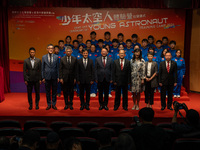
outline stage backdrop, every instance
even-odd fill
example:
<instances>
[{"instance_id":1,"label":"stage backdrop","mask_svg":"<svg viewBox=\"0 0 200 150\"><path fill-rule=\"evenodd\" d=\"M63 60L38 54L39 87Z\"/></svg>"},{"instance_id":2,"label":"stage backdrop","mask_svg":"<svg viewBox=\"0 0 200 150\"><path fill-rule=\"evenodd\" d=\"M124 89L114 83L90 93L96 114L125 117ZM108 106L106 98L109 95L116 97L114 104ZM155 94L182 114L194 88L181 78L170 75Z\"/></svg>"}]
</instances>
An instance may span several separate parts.
<instances>
[{"instance_id":1,"label":"stage backdrop","mask_svg":"<svg viewBox=\"0 0 200 150\"><path fill-rule=\"evenodd\" d=\"M141 40L148 37L148 35L152 35L155 37L155 41L160 39L164 36L167 36L171 40L175 40L177 43L177 48L184 50L185 13L185 10L173 9L121 9L117 8L103 9L81 8L42 8L20 7L9 8L9 43L10 65L10 76L11 92L26 92L26 88L23 79L23 60L30 56L29 55L28 51L30 47L36 47L36 57L40 58L47 53L46 46L50 43L56 45L60 39L64 40L67 35L71 35L72 40L76 39L77 34L83 34L84 43L90 37L89 35L91 31L95 31L97 34L97 39L103 38L104 32L108 31L111 32L111 39L116 38L118 33L123 33L125 37L124 41L131 38L132 33L136 33L139 37L138 42L141 43ZM44 85L42 85L41 92L44 92Z\"/></svg>"}]
</instances>

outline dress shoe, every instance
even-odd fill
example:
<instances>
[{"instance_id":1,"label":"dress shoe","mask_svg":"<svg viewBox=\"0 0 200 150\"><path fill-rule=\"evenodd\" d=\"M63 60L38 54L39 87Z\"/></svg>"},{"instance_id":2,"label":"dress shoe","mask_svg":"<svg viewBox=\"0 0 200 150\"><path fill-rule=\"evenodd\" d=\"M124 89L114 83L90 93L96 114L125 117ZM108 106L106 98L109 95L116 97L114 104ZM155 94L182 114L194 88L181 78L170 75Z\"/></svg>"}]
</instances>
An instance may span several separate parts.
<instances>
[{"instance_id":1,"label":"dress shoe","mask_svg":"<svg viewBox=\"0 0 200 150\"><path fill-rule=\"evenodd\" d=\"M165 108L166 107L161 107L161 110L164 110Z\"/></svg>"},{"instance_id":2,"label":"dress shoe","mask_svg":"<svg viewBox=\"0 0 200 150\"><path fill-rule=\"evenodd\" d=\"M84 106L82 106L81 105L80 110L83 110L84 108Z\"/></svg>"},{"instance_id":3,"label":"dress shoe","mask_svg":"<svg viewBox=\"0 0 200 150\"><path fill-rule=\"evenodd\" d=\"M67 110L68 108L67 104L64 108L64 110Z\"/></svg>"},{"instance_id":4,"label":"dress shoe","mask_svg":"<svg viewBox=\"0 0 200 150\"><path fill-rule=\"evenodd\" d=\"M128 108L126 107L122 108L126 111L128 111Z\"/></svg>"},{"instance_id":5,"label":"dress shoe","mask_svg":"<svg viewBox=\"0 0 200 150\"><path fill-rule=\"evenodd\" d=\"M105 111L106 110L108 110L110 109L106 106L104 106Z\"/></svg>"},{"instance_id":6,"label":"dress shoe","mask_svg":"<svg viewBox=\"0 0 200 150\"><path fill-rule=\"evenodd\" d=\"M100 105L99 110L102 110L103 108L103 106L101 106Z\"/></svg>"},{"instance_id":7,"label":"dress shoe","mask_svg":"<svg viewBox=\"0 0 200 150\"><path fill-rule=\"evenodd\" d=\"M30 107L27 109L32 110L32 106L28 106Z\"/></svg>"},{"instance_id":8,"label":"dress shoe","mask_svg":"<svg viewBox=\"0 0 200 150\"><path fill-rule=\"evenodd\" d=\"M86 110L90 110L89 106L87 105L85 106Z\"/></svg>"},{"instance_id":9,"label":"dress shoe","mask_svg":"<svg viewBox=\"0 0 200 150\"><path fill-rule=\"evenodd\" d=\"M57 110L57 107L56 106L52 106L53 109L56 110Z\"/></svg>"},{"instance_id":10,"label":"dress shoe","mask_svg":"<svg viewBox=\"0 0 200 150\"><path fill-rule=\"evenodd\" d=\"M80 94L77 94L77 97L80 97Z\"/></svg>"},{"instance_id":11,"label":"dress shoe","mask_svg":"<svg viewBox=\"0 0 200 150\"><path fill-rule=\"evenodd\" d=\"M71 104L70 106L70 110L73 110L73 106Z\"/></svg>"},{"instance_id":12,"label":"dress shoe","mask_svg":"<svg viewBox=\"0 0 200 150\"><path fill-rule=\"evenodd\" d=\"M51 107L52 106L47 106L46 110L49 110Z\"/></svg>"},{"instance_id":13,"label":"dress shoe","mask_svg":"<svg viewBox=\"0 0 200 150\"><path fill-rule=\"evenodd\" d=\"M166 109L173 110L172 107L169 107Z\"/></svg>"},{"instance_id":14,"label":"dress shoe","mask_svg":"<svg viewBox=\"0 0 200 150\"><path fill-rule=\"evenodd\" d=\"M119 108L115 106L114 108L114 112L115 111Z\"/></svg>"},{"instance_id":15,"label":"dress shoe","mask_svg":"<svg viewBox=\"0 0 200 150\"><path fill-rule=\"evenodd\" d=\"M38 110L39 108L38 104L35 109Z\"/></svg>"}]
</instances>

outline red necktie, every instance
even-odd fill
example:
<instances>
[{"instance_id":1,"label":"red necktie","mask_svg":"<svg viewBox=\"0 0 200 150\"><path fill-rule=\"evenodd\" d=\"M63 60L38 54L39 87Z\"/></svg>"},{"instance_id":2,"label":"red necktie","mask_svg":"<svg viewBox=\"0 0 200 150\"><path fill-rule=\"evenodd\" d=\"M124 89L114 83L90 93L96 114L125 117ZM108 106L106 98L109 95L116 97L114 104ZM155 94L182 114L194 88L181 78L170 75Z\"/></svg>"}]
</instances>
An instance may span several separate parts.
<instances>
[{"instance_id":1,"label":"red necktie","mask_svg":"<svg viewBox=\"0 0 200 150\"><path fill-rule=\"evenodd\" d=\"M121 70L123 70L123 60L121 58Z\"/></svg>"},{"instance_id":2,"label":"red necktie","mask_svg":"<svg viewBox=\"0 0 200 150\"><path fill-rule=\"evenodd\" d=\"M105 61L105 57L103 57L103 61L104 67L104 69L106 65Z\"/></svg>"},{"instance_id":3,"label":"red necktie","mask_svg":"<svg viewBox=\"0 0 200 150\"><path fill-rule=\"evenodd\" d=\"M169 60L167 66L167 72L169 73L170 68L169 64Z\"/></svg>"}]
</instances>

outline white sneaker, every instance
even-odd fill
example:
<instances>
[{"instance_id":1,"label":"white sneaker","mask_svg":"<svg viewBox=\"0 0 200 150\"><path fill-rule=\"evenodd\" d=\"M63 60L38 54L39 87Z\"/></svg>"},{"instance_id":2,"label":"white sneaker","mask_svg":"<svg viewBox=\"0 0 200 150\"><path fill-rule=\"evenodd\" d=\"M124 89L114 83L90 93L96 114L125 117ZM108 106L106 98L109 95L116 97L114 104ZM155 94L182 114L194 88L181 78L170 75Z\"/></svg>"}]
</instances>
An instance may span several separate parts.
<instances>
[{"instance_id":1,"label":"white sneaker","mask_svg":"<svg viewBox=\"0 0 200 150\"><path fill-rule=\"evenodd\" d=\"M160 90L157 91L160 93Z\"/></svg>"},{"instance_id":2,"label":"white sneaker","mask_svg":"<svg viewBox=\"0 0 200 150\"><path fill-rule=\"evenodd\" d=\"M110 95L109 93L109 97L112 97L111 93Z\"/></svg>"},{"instance_id":3,"label":"white sneaker","mask_svg":"<svg viewBox=\"0 0 200 150\"><path fill-rule=\"evenodd\" d=\"M137 110L139 110L139 106L137 104L136 109Z\"/></svg>"},{"instance_id":4,"label":"white sneaker","mask_svg":"<svg viewBox=\"0 0 200 150\"><path fill-rule=\"evenodd\" d=\"M92 94L91 92L90 97L93 97L93 93Z\"/></svg>"},{"instance_id":5,"label":"white sneaker","mask_svg":"<svg viewBox=\"0 0 200 150\"><path fill-rule=\"evenodd\" d=\"M155 88L154 93L156 93L156 89Z\"/></svg>"},{"instance_id":6,"label":"white sneaker","mask_svg":"<svg viewBox=\"0 0 200 150\"><path fill-rule=\"evenodd\" d=\"M174 95L174 98L178 97L176 96L178 95Z\"/></svg>"},{"instance_id":7,"label":"white sneaker","mask_svg":"<svg viewBox=\"0 0 200 150\"><path fill-rule=\"evenodd\" d=\"M132 110L135 110L136 106L134 105L132 108Z\"/></svg>"},{"instance_id":8,"label":"white sneaker","mask_svg":"<svg viewBox=\"0 0 200 150\"><path fill-rule=\"evenodd\" d=\"M166 98L168 98L168 95L166 95Z\"/></svg>"},{"instance_id":9,"label":"white sneaker","mask_svg":"<svg viewBox=\"0 0 200 150\"><path fill-rule=\"evenodd\" d=\"M104 98L104 93L103 96Z\"/></svg>"},{"instance_id":10,"label":"white sneaker","mask_svg":"<svg viewBox=\"0 0 200 150\"><path fill-rule=\"evenodd\" d=\"M177 95L178 98L180 98L180 95Z\"/></svg>"}]
</instances>

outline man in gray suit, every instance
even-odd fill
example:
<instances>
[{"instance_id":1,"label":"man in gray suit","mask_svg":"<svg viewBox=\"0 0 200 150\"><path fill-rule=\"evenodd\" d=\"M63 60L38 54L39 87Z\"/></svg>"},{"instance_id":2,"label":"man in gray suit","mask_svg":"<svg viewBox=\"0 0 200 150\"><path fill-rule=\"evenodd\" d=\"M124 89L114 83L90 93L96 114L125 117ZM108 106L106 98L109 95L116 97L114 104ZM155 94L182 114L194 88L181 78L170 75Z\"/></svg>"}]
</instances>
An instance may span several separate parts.
<instances>
[{"instance_id":1,"label":"man in gray suit","mask_svg":"<svg viewBox=\"0 0 200 150\"><path fill-rule=\"evenodd\" d=\"M95 66L95 79L97 84L98 82L99 99L99 103L100 105L99 110L102 110L104 108L106 110L108 110L107 103L108 105L108 98L109 88L109 84L112 83L112 66L113 62L112 58L108 57L107 58L108 50L107 48L103 48L101 51L101 56L97 58L96 57ZM104 102L103 99L103 91L104 93Z\"/></svg>"},{"instance_id":2,"label":"man in gray suit","mask_svg":"<svg viewBox=\"0 0 200 150\"><path fill-rule=\"evenodd\" d=\"M59 60L57 55L53 54L54 48L55 47L51 44L50 43L47 47L48 54L44 55L42 58L42 80L45 84L46 93L47 103L48 106L47 106L46 110L48 110L51 108L51 104L54 110L57 110L56 103L57 85L57 84L59 81ZM51 96L50 91L52 87L52 103L51 100Z\"/></svg>"},{"instance_id":3,"label":"man in gray suit","mask_svg":"<svg viewBox=\"0 0 200 150\"><path fill-rule=\"evenodd\" d=\"M35 57L35 52L36 52L35 48L31 47L29 50L30 57L24 60L23 70L24 80L25 83L27 87L28 98L29 106L29 110L32 110L32 94L33 86L35 91L35 96L36 110L39 109L40 92L41 76L41 60Z\"/></svg>"}]
</instances>

